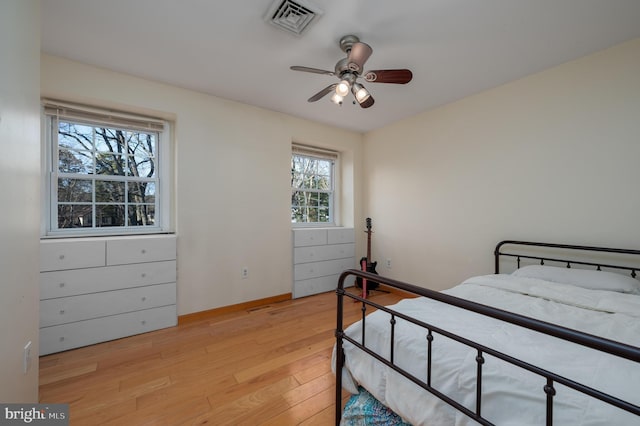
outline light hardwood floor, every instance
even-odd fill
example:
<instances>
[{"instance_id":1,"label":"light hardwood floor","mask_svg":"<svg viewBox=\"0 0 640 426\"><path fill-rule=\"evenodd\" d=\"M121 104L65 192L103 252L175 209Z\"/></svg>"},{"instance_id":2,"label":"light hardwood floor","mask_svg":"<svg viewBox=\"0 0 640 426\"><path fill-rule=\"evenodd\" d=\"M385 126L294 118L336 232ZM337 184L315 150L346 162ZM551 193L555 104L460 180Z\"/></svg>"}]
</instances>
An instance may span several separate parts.
<instances>
[{"instance_id":1,"label":"light hardwood floor","mask_svg":"<svg viewBox=\"0 0 640 426\"><path fill-rule=\"evenodd\" d=\"M334 377L329 365L334 341L336 295L331 292L304 298L281 302L232 313L228 313L162 330L47 356L40 357L40 403L70 403L70 425L201 425L332 425L334 417ZM361 304L345 301L345 325L359 320ZM371 298L383 306L400 300L401 295L372 292Z\"/></svg>"}]
</instances>

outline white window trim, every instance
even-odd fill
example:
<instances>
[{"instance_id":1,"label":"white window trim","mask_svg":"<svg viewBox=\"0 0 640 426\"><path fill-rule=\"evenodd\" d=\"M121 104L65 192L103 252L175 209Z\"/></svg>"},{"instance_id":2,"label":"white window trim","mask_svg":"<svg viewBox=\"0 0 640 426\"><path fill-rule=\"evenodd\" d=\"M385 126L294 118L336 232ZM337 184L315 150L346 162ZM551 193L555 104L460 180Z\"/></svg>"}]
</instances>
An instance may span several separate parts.
<instances>
[{"instance_id":1,"label":"white window trim","mask_svg":"<svg viewBox=\"0 0 640 426\"><path fill-rule=\"evenodd\" d=\"M172 124L168 121L163 119L81 105L55 100L43 99L41 113L42 145L41 166L41 187L48 190L41 191L41 238L91 237L100 236L139 235L169 233L173 232L172 209L173 177L173 149ZM52 140L54 127L57 121L51 112L52 107L62 110L60 116L69 120L120 127L124 125L128 128L158 132L158 140L157 159L160 171L156 191L158 202L156 213L156 225L147 227L133 227L129 228L117 227L92 228L84 229L54 229L52 212L58 201L51 195L56 193L56 183L52 178L54 174L53 168L58 166L54 165Z\"/></svg>"},{"instance_id":2,"label":"white window trim","mask_svg":"<svg viewBox=\"0 0 640 426\"><path fill-rule=\"evenodd\" d=\"M315 146L306 145L294 142L292 145L291 155L296 154L324 159L333 159L333 165L332 176L333 196L331 199L330 212L331 222L317 222L319 223L299 222L291 223L293 228L322 228L337 227L340 222L340 202L339 204L340 196L340 157L338 151L323 148Z\"/></svg>"}]
</instances>

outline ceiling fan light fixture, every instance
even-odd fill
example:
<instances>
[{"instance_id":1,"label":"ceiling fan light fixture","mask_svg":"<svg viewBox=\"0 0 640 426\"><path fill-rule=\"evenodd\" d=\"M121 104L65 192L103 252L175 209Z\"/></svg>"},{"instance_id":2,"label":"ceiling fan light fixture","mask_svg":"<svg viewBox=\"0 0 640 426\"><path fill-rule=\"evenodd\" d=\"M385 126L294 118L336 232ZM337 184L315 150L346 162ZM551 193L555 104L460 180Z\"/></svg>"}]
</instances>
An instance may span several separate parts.
<instances>
[{"instance_id":1,"label":"ceiling fan light fixture","mask_svg":"<svg viewBox=\"0 0 640 426\"><path fill-rule=\"evenodd\" d=\"M370 97L370 93L368 91L365 87L358 83L354 83L352 87L351 86L351 90L358 103L361 104L365 101Z\"/></svg>"},{"instance_id":2,"label":"ceiling fan light fixture","mask_svg":"<svg viewBox=\"0 0 640 426\"><path fill-rule=\"evenodd\" d=\"M337 105L341 105L343 101L344 97L338 94L339 93L334 93L331 98L331 101Z\"/></svg>"},{"instance_id":3,"label":"ceiling fan light fixture","mask_svg":"<svg viewBox=\"0 0 640 426\"><path fill-rule=\"evenodd\" d=\"M338 95L343 98L348 95L351 86L348 80L342 80L336 87L335 91L337 95Z\"/></svg>"}]
</instances>

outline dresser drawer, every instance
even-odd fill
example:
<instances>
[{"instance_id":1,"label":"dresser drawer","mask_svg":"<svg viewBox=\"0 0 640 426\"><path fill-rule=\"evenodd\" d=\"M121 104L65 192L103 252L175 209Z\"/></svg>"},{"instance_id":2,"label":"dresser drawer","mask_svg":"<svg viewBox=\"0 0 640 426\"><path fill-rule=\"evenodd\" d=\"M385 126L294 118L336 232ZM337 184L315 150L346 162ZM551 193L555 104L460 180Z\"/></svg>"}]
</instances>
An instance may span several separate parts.
<instances>
[{"instance_id":1,"label":"dresser drawer","mask_svg":"<svg viewBox=\"0 0 640 426\"><path fill-rule=\"evenodd\" d=\"M128 289L43 300L40 303L40 327L46 327L129 312L161 306L176 304L176 288L175 283L171 283Z\"/></svg>"},{"instance_id":2,"label":"dresser drawer","mask_svg":"<svg viewBox=\"0 0 640 426\"><path fill-rule=\"evenodd\" d=\"M355 234L353 228L336 228L334 229L328 229L327 240L328 244L334 244L355 243Z\"/></svg>"},{"instance_id":3,"label":"dresser drawer","mask_svg":"<svg viewBox=\"0 0 640 426\"><path fill-rule=\"evenodd\" d=\"M294 265L294 281L339 274L346 269L355 268L355 258L347 258L345 259L341 259L318 262Z\"/></svg>"},{"instance_id":4,"label":"dresser drawer","mask_svg":"<svg viewBox=\"0 0 640 426\"><path fill-rule=\"evenodd\" d=\"M322 246L298 247L294 248L294 264L313 262L337 259L350 257L354 257L355 253L355 244L349 244L326 245Z\"/></svg>"},{"instance_id":5,"label":"dresser drawer","mask_svg":"<svg viewBox=\"0 0 640 426\"><path fill-rule=\"evenodd\" d=\"M339 274L333 275L303 280L295 281L294 283L293 298L297 298L330 291L334 291L337 287L339 276Z\"/></svg>"},{"instance_id":6,"label":"dresser drawer","mask_svg":"<svg viewBox=\"0 0 640 426\"><path fill-rule=\"evenodd\" d=\"M294 237L294 247L310 246L327 244L327 229L298 229L293 231Z\"/></svg>"},{"instance_id":7,"label":"dresser drawer","mask_svg":"<svg viewBox=\"0 0 640 426\"><path fill-rule=\"evenodd\" d=\"M115 339L177 325L177 314L175 305L171 305L123 314L43 328L40 329L40 355L44 355Z\"/></svg>"},{"instance_id":8,"label":"dresser drawer","mask_svg":"<svg viewBox=\"0 0 640 426\"><path fill-rule=\"evenodd\" d=\"M40 274L40 300L107 291L158 284L176 282L176 260L172 261L155 262L127 265L123 265L62 271L44 272Z\"/></svg>"},{"instance_id":9,"label":"dresser drawer","mask_svg":"<svg viewBox=\"0 0 640 426\"><path fill-rule=\"evenodd\" d=\"M40 241L40 271L51 271L81 268L96 267L105 265L105 244L104 240L88 240L75 239L66 241L46 240Z\"/></svg>"},{"instance_id":10,"label":"dresser drawer","mask_svg":"<svg viewBox=\"0 0 640 426\"><path fill-rule=\"evenodd\" d=\"M136 237L106 240L106 265L116 265L157 261L172 260L176 260L176 236L164 236Z\"/></svg>"}]
</instances>

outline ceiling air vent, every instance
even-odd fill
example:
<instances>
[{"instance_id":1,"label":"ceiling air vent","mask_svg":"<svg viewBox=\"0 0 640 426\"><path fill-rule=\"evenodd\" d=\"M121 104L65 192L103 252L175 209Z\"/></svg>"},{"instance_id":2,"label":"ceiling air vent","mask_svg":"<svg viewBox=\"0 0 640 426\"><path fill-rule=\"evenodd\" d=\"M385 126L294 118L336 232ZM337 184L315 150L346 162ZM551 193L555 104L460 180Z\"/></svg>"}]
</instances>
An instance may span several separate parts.
<instances>
[{"instance_id":1,"label":"ceiling air vent","mask_svg":"<svg viewBox=\"0 0 640 426\"><path fill-rule=\"evenodd\" d=\"M308 29L311 24L317 20L323 13L318 8L307 1L299 0L295 1L291 0L275 0L270 7L265 16L265 20L283 30L296 35L300 35Z\"/></svg>"}]
</instances>

